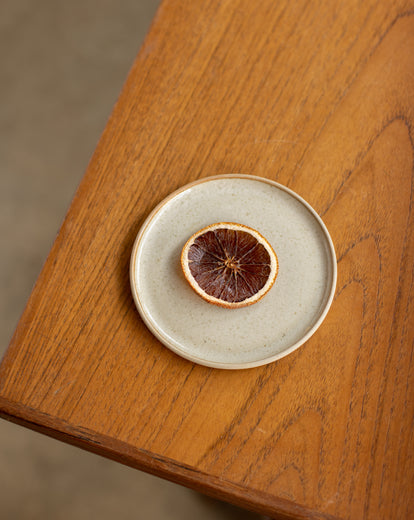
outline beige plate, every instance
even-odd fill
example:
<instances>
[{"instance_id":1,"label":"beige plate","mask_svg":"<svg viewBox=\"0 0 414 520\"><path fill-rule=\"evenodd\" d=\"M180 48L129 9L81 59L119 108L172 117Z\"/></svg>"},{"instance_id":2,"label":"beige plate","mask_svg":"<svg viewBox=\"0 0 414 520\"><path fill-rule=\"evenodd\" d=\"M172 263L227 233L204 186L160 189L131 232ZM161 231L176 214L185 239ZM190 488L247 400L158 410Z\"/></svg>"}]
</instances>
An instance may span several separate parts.
<instances>
[{"instance_id":1,"label":"beige plate","mask_svg":"<svg viewBox=\"0 0 414 520\"><path fill-rule=\"evenodd\" d=\"M229 369L249 368L266 364L285 356L303 344L320 326L328 311L334 296L337 272L334 246L325 225L309 204L288 188L267 179L248 175L230 174L206 178L187 185L173 193L154 209L144 223L136 239L131 257L130 274L132 292L140 315L153 334L166 346L184 358L206 366ZM197 295L184 278L180 264L180 255L183 245L194 232L214 222L237 222L256 229L270 242L279 259L279 274L273 287L265 297L254 305L238 309L227 309L210 304Z\"/></svg>"}]
</instances>

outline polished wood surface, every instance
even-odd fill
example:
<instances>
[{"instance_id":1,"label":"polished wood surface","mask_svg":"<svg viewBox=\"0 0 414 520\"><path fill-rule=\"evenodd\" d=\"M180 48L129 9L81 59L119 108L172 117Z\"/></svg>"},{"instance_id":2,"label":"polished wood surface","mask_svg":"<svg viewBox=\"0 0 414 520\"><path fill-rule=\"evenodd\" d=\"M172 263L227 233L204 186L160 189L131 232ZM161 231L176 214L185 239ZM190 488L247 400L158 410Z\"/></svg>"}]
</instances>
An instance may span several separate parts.
<instances>
[{"instance_id":1,"label":"polished wood surface","mask_svg":"<svg viewBox=\"0 0 414 520\"><path fill-rule=\"evenodd\" d=\"M413 412L413 266L414 262L413 211L414 5L406 1L292 2L233 0L189 1L165 0L136 60L0 367L0 415L90 450L276 518L399 519L412 518L414 509ZM334 303L322 327L304 346L287 357L268 366L242 371L222 371L195 365L171 353L153 337L138 316L129 290L128 265L133 242L144 217L171 191L194 179L233 171L264 176L289 186L307 199L322 216L332 236L338 255L338 286Z\"/></svg>"}]
</instances>

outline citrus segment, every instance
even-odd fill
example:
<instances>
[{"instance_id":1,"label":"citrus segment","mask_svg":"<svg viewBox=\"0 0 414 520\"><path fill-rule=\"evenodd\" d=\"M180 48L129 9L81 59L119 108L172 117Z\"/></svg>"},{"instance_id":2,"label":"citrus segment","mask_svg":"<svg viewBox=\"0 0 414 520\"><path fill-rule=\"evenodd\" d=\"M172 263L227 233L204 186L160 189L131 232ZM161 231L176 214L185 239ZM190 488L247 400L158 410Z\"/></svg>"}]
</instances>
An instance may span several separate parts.
<instances>
[{"instance_id":1,"label":"citrus segment","mask_svg":"<svg viewBox=\"0 0 414 520\"><path fill-rule=\"evenodd\" d=\"M255 303L266 294L273 284L276 278L278 270L278 261L275 253L267 240L255 230L244 225L232 223L216 223L202 229L190 237L182 250L181 261L184 274L191 286L198 294L211 303L231 308L241 307Z\"/></svg>"}]
</instances>

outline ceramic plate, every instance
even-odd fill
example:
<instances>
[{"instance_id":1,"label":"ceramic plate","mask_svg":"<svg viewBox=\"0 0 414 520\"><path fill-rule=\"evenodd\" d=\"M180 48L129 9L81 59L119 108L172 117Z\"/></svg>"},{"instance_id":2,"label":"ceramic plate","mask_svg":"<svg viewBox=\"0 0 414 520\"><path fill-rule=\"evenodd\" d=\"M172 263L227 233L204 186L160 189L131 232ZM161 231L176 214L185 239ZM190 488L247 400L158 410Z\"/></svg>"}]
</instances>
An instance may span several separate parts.
<instances>
[{"instance_id":1,"label":"ceramic plate","mask_svg":"<svg viewBox=\"0 0 414 520\"><path fill-rule=\"evenodd\" d=\"M131 259L130 273L132 292L140 315L153 334L166 346L181 356L197 363L212 367L230 369L248 368L270 363L290 353L304 343L320 326L328 311L334 296L336 281L336 259L333 244L325 225L308 203L291 190L275 182L255 176L233 174L206 178L183 187L169 196L149 215L136 238ZM193 233L210 224L219 222L237 222L256 229L271 243L279 259L279 274L273 287L265 297L254 305L237 309L227 309L212 305L197 295L184 278L180 263L181 250L187 240Z\"/></svg>"}]
</instances>

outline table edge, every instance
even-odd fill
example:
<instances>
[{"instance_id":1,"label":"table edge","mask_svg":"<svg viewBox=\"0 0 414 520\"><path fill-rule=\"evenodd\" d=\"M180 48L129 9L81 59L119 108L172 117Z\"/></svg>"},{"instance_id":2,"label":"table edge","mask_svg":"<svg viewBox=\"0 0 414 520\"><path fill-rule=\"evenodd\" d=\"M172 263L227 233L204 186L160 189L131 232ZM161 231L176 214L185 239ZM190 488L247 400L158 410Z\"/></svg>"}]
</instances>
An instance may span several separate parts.
<instances>
[{"instance_id":1,"label":"table edge","mask_svg":"<svg viewBox=\"0 0 414 520\"><path fill-rule=\"evenodd\" d=\"M171 481L212 497L261 514L277 516L278 520L303 520L308 519L331 520L340 520L338 517L312 510L283 498L276 497L266 493L244 487L222 478L209 475L192 467L178 462L161 455L137 448L127 443L79 426L74 426L63 420L0 396L0 417L4 419L67 443L161 478Z\"/></svg>"}]
</instances>

